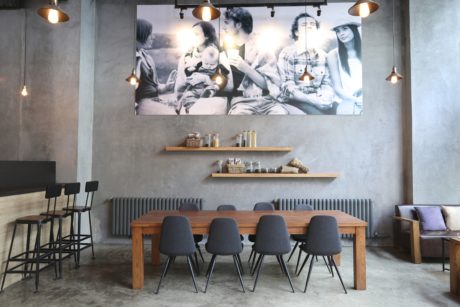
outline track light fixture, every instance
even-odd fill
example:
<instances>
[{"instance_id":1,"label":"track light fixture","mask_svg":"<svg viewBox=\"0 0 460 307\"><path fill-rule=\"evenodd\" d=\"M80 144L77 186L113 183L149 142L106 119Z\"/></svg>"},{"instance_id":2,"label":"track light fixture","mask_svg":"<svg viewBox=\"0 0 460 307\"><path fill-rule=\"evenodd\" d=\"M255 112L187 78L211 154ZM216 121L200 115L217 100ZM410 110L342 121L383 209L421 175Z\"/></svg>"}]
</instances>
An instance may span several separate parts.
<instances>
[{"instance_id":1,"label":"track light fixture","mask_svg":"<svg viewBox=\"0 0 460 307\"><path fill-rule=\"evenodd\" d=\"M320 17L322 12L321 10L321 6L319 5L315 6L313 6L317 8L317 12L316 13L317 17Z\"/></svg>"},{"instance_id":2,"label":"track light fixture","mask_svg":"<svg viewBox=\"0 0 460 307\"><path fill-rule=\"evenodd\" d=\"M180 10L179 15L180 19L184 19L184 11L185 9L184 8L180 8Z\"/></svg>"},{"instance_id":3,"label":"track light fixture","mask_svg":"<svg viewBox=\"0 0 460 307\"><path fill-rule=\"evenodd\" d=\"M204 2L200 5L193 9L192 13L195 18L205 21L208 21L216 19L220 17L220 11L209 1L211 0L204 0Z\"/></svg>"},{"instance_id":4,"label":"track light fixture","mask_svg":"<svg viewBox=\"0 0 460 307\"><path fill-rule=\"evenodd\" d=\"M378 10L379 6L377 3L371 0L357 0L355 4L348 10L348 13L353 16L359 16L363 18L367 17L374 12Z\"/></svg>"},{"instance_id":5,"label":"track light fixture","mask_svg":"<svg viewBox=\"0 0 460 307\"><path fill-rule=\"evenodd\" d=\"M271 8L270 14L271 18L274 18L275 16L275 11L274 6L268 6L268 8Z\"/></svg>"},{"instance_id":6,"label":"track light fixture","mask_svg":"<svg viewBox=\"0 0 460 307\"><path fill-rule=\"evenodd\" d=\"M41 8L37 11L38 15L45 19L49 22L53 24L64 22L66 22L70 19L69 16L58 7L58 0L50 0L49 5Z\"/></svg>"}]
</instances>

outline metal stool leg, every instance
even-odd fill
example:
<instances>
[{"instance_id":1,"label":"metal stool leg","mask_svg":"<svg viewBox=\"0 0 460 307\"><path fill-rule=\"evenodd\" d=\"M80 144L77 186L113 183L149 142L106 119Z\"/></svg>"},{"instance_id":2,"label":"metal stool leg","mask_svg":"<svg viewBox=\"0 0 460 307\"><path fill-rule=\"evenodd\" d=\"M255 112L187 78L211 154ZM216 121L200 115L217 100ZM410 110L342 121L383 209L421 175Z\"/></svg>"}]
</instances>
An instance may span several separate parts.
<instances>
[{"instance_id":1,"label":"metal stool leg","mask_svg":"<svg viewBox=\"0 0 460 307\"><path fill-rule=\"evenodd\" d=\"M93 240L92 227L91 215L91 211L88 211L89 223L90 232L90 236L92 252L92 259L95 259L94 246Z\"/></svg>"},{"instance_id":2,"label":"metal stool leg","mask_svg":"<svg viewBox=\"0 0 460 307\"><path fill-rule=\"evenodd\" d=\"M0 290L0 293L3 292L3 289L7 272L8 270L12 250L15 237L16 229L17 229L17 225L16 222L14 228L11 242L10 247L10 249L8 255L6 266L3 276L2 282Z\"/></svg>"},{"instance_id":3,"label":"metal stool leg","mask_svg":"<svg viewBox=\"0 0 460 307\"><path fill-rule=\"evenodd\" d=\"M78 219L77 224L78 222L77 229L77 269L80 265L80 256L81 238L81 214L82 213L78 212Z\"/></svg>"},{"instance_id":4,"label":"metal stool leg","mask_svg":"<svg viewBox=\"0 0 460 307\"><path fill-rule=\"evenodd\" d=\"M41 230L42 224L38 222L37 226L36 251L35 257L36 262L35 273L35 292L38 292L39 283L40 261L40 248L41 242L40 244L41 238Z\"/></svg>"},{"instance_id":5,"label":"metal stool leg","mask_svg":"<svg viewBox=\"0 0 460 307\"><path fill-rule=\"evenodd\" d=\"M26 260L25 265L25 269L23 275L24 280L26 278L27 278L28 265L29 259L29 254L30 240L31 228L31 224L28 224L27 231L26 248L26 252L25 256Z\"/></svg>"}]
</instances>

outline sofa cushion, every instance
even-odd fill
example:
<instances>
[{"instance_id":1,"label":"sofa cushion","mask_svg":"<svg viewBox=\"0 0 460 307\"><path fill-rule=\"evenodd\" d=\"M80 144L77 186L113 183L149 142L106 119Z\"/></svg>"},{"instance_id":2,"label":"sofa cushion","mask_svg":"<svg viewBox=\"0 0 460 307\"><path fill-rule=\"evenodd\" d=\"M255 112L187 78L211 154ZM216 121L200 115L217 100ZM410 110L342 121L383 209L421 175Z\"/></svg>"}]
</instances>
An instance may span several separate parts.
<instances>
[{"instance_id":1,"label":"sofa cushion","mask_svg":"<svg viewBox=\"0 0 460 307\"><path fill-rule=\"evenodd\" d=\"M449 230L451 230L456 231L454 230L460 231L460 206L442 206L442 210L446 219L446 225Z\"/></svg>"},{"instance_id":2,"label":"sofa cushion","mask_svg":"<svg viewBox=\"0 0 460 307\"><path fill-rule=\"evenodd\" d=\"M416 206L415 208L420 221L421 231L442 231L446 230L446 226L441 210L441 206Z\"/></svg>"}]
</instances>

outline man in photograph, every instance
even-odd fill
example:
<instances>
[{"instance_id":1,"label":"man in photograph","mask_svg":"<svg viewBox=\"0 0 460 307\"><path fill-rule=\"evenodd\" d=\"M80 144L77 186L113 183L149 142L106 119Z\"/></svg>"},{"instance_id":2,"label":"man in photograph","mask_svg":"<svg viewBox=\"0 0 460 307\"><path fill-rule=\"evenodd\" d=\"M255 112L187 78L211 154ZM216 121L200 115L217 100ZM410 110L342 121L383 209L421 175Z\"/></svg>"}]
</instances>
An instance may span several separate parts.
<instances>
[{"instance_id":1,"label":"man in photograph","mask_svg":"<svg viewBox=\"0 0 460 307\"><path fill-rule=\"evenodd\" d=\"M310 36L312 42L314 37L316 38L319 27L319 22L307 13L302 13L295 18L291 27L291 37L295 40L293 44L283 49L279 55L278 64L278 68L281 79L281 93L280 100L297 108L307 114L322 115L336 114L337 105L334 101L335 97L334 91L331 85L329 70L327 64L327 53L311 44L307 47L306 41L309 42L305 35ZM302 81L298 78L303 74L306 67L308 71L314 78L312 81Z\"/></svg>"},{"instance_id":2,"label":"man in photograph","mask_svg":"<svg viewBox=\"0 0 460 307\"><path fill-rule=\"evenodd\" d=\"M232 46L226 46L225 54L228 58L230 64L233 83L233 90L230 95L230 109L228 114L233 115L279 115L288 113L284 106L276 99L280 94L280 81L276 63L276 56L271 52L265 50L261 50L257 45L257 38L253 31L253 19L251 14L247 9L237 7L235 8L227 9L224 15L224 21L223 30L226 36L226 41L232 40Z\"/></svg>"}]
</instances>

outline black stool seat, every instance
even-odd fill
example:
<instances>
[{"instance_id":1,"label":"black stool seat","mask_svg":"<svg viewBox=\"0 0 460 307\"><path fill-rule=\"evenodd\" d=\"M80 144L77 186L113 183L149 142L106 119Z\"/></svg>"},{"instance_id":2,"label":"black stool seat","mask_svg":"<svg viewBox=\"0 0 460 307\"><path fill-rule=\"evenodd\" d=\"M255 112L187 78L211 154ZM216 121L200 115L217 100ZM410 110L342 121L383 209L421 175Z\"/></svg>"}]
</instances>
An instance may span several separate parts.
<instances>
[{"instance_id":1,"label":"black stool seat","mask_svg":"<svg viewBox=\"0 0 460 307\"><path fill-rule=\"evenodd\" d=\"M68 211L81 212L85 212L90 210L91 209L90 207L80 206L74 206L76 207L66 208L62 209Z\"/></svg>"},{"instance_id":2,"label":"black stool seat","mask_svg":"<svg viewBox=\"0 0 460 307\"><path fill-rule=\"evenodd\" d=\"M44 212L40 213L40 215L45 216L62 217L70 216L70 214L72 214L65 210L57 210L53 212Z\"/></svg>"}]
</instances>

